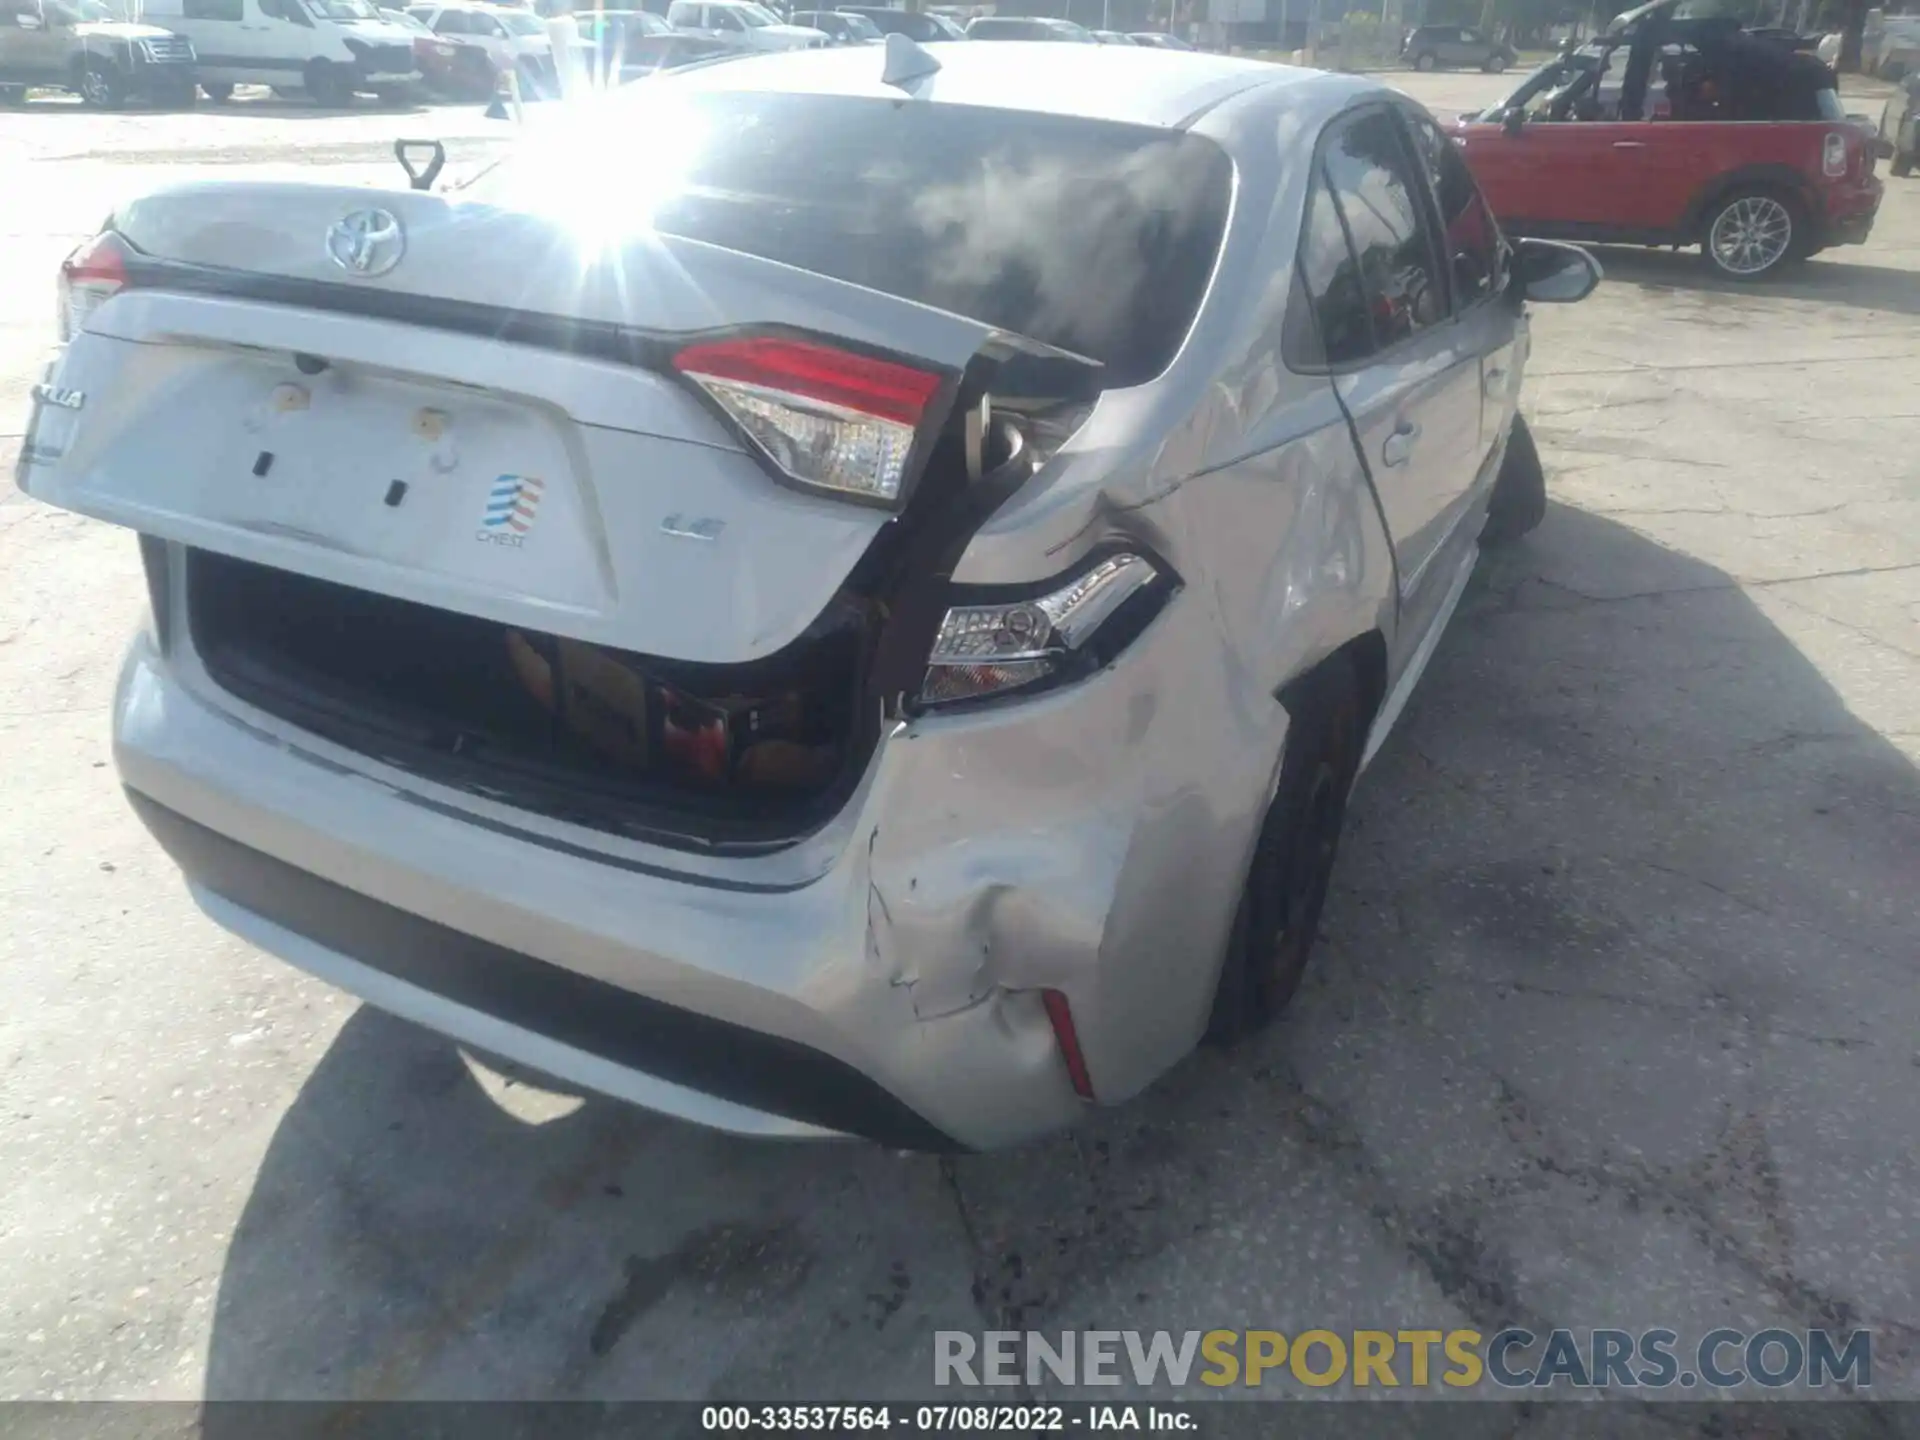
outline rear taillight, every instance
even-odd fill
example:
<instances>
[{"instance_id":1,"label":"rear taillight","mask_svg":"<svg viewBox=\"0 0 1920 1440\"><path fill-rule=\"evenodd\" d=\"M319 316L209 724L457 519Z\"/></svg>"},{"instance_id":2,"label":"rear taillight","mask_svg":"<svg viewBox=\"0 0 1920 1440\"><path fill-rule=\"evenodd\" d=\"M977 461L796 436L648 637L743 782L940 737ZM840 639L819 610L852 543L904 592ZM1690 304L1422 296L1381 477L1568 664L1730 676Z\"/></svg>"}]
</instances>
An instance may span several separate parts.
<instances>
[{"instance_id":1,"label":"rear taillight","mask_svg":"<svg viewBox=\"0 0 1920 1440\"><path fill-rule=\"evenodd\" d=\"M821 343L767 336L697 342L677 352L672 367L697 385L783 475L805 486L891 506L902 499L916 443L945 382L941 375L899 362L857 354Z\"/></svg>"},{"instance_id":2,"label":"rear taillight","mask_svg":"<svg viewBox=\"0 0 1920 1440\"><path fill-rule=\"evenodd\" d=\"M1847 175L1849 167L1848 147L1846 137L1838 132L1828 132L1824 138L1823 153L1823 171L1826 176L1837 178Z\"/></svg>"},{"instance_id":3,"label":"rear taillight","mask_svg":"<svg viewBox=\"0 0 1920 1440\"><path fill-rule=\"evenodd\" d=\"M131 253L129 247L115 232L108 230L81 245L62 264L58 283L59 301L59 336L62 343L69 341L82 329L87 318L99 305L127 285L126 263Z\"/></svg>"},{"instance_id":4,"label":"rear taillight","mask_svg":"<svg viewBox=\"0 0 1920 1440\"><path fill-rule=\"evenodd\" d=\"M1144 629L1171 593L1174 583L1146 557L1123 552L1106 556L1067 581L1051 583L1029 598L1005 599L956 586L931 650L918 702L924 707L948 706L1016 692L1026 693L1083 678L1103 668Z\"/></svg>"}]
</instances>

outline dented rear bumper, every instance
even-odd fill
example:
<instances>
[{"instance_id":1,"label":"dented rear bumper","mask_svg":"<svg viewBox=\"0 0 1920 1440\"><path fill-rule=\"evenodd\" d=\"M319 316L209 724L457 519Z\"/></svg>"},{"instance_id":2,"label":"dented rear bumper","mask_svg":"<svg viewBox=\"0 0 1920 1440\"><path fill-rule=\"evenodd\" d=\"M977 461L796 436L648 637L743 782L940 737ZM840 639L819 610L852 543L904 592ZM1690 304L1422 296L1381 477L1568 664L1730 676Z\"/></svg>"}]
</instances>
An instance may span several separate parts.
<instances>
[{"instance_id":1,"label":"dented rear bumper","mask_svg":"<svg viewBox=\"0 0 1920 1440\"><path fill-rule=\"evenodd\" d=\"M211 685L183 633L139 639L124 669L115 712L116 763L144 819L183 866L196 899L223 926L372 1003L481 1049L656 1110L742 1134L809 1137L857 1134L905 1146L983 1148L1016 1142L1071 1122L1080 1111L1039 992L1066 994L1099 1101L1131 1096L1188 1051L1204 1027L1225 936L1285 725L1279 706L1236 708L1207 607L1175 600L1118 664L1081 685L1016 704L902 725L882 741L862 787L828 829L782 854L721 860L622 843L437 790L256 713Z\"/></svg>"}]
</instances>

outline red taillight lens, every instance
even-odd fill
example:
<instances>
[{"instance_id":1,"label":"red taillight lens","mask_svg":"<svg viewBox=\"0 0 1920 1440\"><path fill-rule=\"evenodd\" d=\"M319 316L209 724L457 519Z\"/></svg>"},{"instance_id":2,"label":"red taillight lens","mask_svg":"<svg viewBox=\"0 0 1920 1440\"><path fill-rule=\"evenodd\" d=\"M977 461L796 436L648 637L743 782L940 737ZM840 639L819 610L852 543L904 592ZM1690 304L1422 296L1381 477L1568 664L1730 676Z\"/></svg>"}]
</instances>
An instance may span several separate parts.
<instances>
[{"instance_id":1,"label":"red taillight lens","mask_svg":"<svg viewBox=\"0 0 1920 1440\"><path fill-rule=\"evenodd\" d=\"M744 337L694 343L674 355L673 367L700 387L788 477L810 486L889 504L900 499L915 441L943 382L941 375L898 362L860 355L819 343L775 337Z\"/></svg>"},{"instance_id":2,"label":"red taillight lens","mask_svg":"<svg viewBox=\"0 0 1920 1440\"><path fill-rule=\"evenodd\" d=\"M127 285L126 262L130 253L124 241L110 229L82 244L62 263L59 280L59 333L62 344L78 333L93 310Z\"/></svg>"},{"instance_id":3,"label":"red taillight lens","mask_svg":"<svg viewBox=\"0 0 1920 1440\"><path fill-rule=\"evenodd\" d=\"M1091 1101L1094 1095L1090 1077L1079 1043L1067 997L1060 991L1048 989L1041 992L1042 1000L1075 1092L1083 1099Z\"/></svg>"}]
</instances>

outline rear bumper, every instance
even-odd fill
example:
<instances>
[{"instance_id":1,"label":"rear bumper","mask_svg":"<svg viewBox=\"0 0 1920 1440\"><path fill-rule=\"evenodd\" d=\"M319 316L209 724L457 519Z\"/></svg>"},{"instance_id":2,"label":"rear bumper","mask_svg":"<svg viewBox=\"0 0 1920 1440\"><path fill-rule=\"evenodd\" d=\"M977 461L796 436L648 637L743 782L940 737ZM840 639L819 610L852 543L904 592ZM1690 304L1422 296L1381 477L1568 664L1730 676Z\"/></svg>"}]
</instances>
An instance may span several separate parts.
<instances>
[{"instance_id":1,"label":"rear bumper","mask_svg":"<svg viewBox=\"0 0 1920 1440\"><path fill-rule=\"evenodd\" d=\"M217 833L133 790L127 791L135 812L180 868L202 904L231 928L395 1012L473 1043L564 1070L633 1101L750 1133L792 1135L855 1133L900 1148L936 1151L957 1148L953 1141L859 1071L814 1049L636 995L368 898Z\"/></svg>"},{"instance_id":2,"label":"rear bumper","mask_svg":"<svg viewBox=\"0 0 1920 1440\"><path fill-rule=\"evenodd\" d=\"M1869 237L1884 193L1884 183L1877 177L1871 177L1862 182L1829 190L1826 195L1826 214L1820 238L1822 247L1863 243Z\"/></svg>"},{"instance_id":3,"label":"rear bumper","mask_svg":"<svg viewBox=\"0 0 1920 1440\"><path fill-rule=\"evenodd\" d=\"M141 816L185 871L196 900L222 926L382 1008L575 1085L716 1128L757 1136L861 1135L913 1148L985 1148L1017 1142L1073 1122L1084 1110L1066 1074L1039 991L1065 993L1100 1101L1127 1099L1189 1050L1204 1026L1225 934L1284 735L1284 710L1261 709L1257 735L1237 707L1183 704L1182 696L1225 693L1220 649L1205 608L1174 601L1117 665L1077 687L992 714L917 723L885 737L861 789L824 831L772 856L722 858L666 851L552 822L408 777L256 712L212 686L184 631L135 641L115 703L115 762Z\"/></svg>"}]
</instances>

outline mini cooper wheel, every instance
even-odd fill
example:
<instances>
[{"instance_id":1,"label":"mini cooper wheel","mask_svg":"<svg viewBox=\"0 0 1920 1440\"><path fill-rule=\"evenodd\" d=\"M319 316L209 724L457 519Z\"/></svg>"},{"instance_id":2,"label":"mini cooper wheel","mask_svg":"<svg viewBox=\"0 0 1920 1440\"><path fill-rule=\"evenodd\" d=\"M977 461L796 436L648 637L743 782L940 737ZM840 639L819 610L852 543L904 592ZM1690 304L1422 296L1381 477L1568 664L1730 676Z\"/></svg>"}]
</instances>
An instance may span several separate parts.
<instances>
[{"instance_id":1,"label":"mini cooper wheel","mask_svg":"<svg viewBox=\"0 0 1920 1440\"><path fill-rule=\"evenodd\" d=\"M1764 189L1736 191L1715 203L1707 218L1702 245L1703 257L1711 270L1726 279L1744 283L1770 278L1803 253L1808 242L1799 204L1781 192Z\"/></svg>"},{"instance_id":2,"label":"mini cooper wheel","mask_svg":"<svg viewBox=\"0 0 1920 1440\"><path fill-rule=\"evenodd\" d=\"M1351 666L1338 657L1289 689L1290 722L1280 781L1259 838L1233 924L1208 1026L1208 1039L1223 1044L1251 1034L1278 1017L1297 991L1312 950L1329 887L1348 799L1358 768L1364 739L1358 687Z\"/></svg>"},{"instance_id":3,"label":"mini cooper wheel","mask_svg":"<svg viewBox=\"0 0 1920 1440\"><path fill-rule=\"evenodd\" d=\"M1496 54L1490 57L1485 63L1483 68L1489 73L1500 74L1504 72L1508 63L1505 56Z\"/></svg>"},{"instance_id":4,"label":"mini cooper wheel","mask_svg":"<svg viewBox=\"0 0 1920 1440\"><path fill-rule=\"evenodd\" d=\"M1423 72L1430 72L1436 68L1437 60L1436 56L1430 52L1423 52L1416 57L1414 63L1416 70Z\"/></svg>"}]
</instances>

